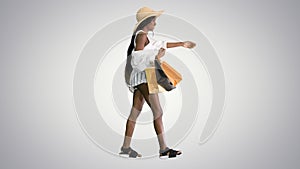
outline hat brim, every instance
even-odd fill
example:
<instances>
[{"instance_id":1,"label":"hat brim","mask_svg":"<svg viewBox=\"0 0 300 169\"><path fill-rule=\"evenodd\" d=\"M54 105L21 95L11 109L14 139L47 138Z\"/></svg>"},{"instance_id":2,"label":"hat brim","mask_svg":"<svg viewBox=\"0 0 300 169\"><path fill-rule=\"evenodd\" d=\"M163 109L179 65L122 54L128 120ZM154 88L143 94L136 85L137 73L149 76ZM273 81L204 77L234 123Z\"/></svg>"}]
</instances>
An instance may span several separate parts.
<instances>
[{"instance_id":1,"label":"hat brim","mask_svg":"<svg viewBox=\"0 0 300 169\"><path fill-rule=\"evenodd\" d=\"M154 16L159 17L164 11L165 10L161 10L159 11L151 12L149 15L138 22L136 24L133 30L133 32L135 32L138 26L145 20L150 17Z\"/></svg>"}]
</instances>

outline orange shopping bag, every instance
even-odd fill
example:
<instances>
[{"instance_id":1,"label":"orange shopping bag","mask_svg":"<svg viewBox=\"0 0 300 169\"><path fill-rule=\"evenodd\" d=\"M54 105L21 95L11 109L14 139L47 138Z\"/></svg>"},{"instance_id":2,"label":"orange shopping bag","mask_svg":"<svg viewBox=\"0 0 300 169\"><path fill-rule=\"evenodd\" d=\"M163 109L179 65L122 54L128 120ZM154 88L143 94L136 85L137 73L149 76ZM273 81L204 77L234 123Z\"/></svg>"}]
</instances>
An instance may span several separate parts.
<instances>
[{"instance_id":1,"label":"orange shopping bag","mask_svg":"<svg viewBox=\"0 0 300 169\"><path fill-rule=\"evenodd\" d=\"M176 86L182 79L182 75L171 66L167 63L168 62L163 61L161 62L161 66L164 72L167 76L174 86Z\"/></svg>"}]
</instances>

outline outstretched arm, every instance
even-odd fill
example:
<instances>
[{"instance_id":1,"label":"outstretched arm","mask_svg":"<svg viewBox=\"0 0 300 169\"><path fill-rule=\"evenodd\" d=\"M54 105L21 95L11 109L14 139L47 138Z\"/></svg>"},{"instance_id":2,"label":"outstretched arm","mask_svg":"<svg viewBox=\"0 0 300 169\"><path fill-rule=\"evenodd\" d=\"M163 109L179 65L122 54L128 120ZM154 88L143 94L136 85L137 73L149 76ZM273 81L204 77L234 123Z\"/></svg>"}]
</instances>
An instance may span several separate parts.
<instances>
[{"instance_id":1,"label":"outstretched arm","mask_svg":"<svg viewBox=\"0 0 300 169\"><path fill-rule=\"evenodd\" d=\"M197 45L193 42L189 41L184 41L186 42L167 42L167 48L180 47L180 46L183 47L188 48L192 48L196 46Z\"/></svg>"},{"instance_id":2,"label":"outstretched arm","mask_svg":"<svg viewBox=\"0 0 300 169\"><path fill-rule=\"evenodd\" d=\"M183 46L184 44L184 42L167 42L167 48L171 48Z\"/></svg>"}]
</instances>

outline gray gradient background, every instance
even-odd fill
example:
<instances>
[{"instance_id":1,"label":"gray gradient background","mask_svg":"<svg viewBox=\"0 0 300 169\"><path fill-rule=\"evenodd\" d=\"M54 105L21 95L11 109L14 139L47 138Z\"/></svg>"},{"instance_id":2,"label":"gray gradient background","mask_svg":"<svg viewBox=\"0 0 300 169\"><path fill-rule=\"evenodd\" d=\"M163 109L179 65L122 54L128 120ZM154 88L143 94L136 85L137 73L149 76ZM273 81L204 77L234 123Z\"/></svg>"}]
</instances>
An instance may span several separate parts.
<instances>
[{"instance_id":1,"label":"gray gradient background","mask_svg":"<svg viewBox=\"0 0 300 169\"><path fill-rule=\"evenodd\" d=\"M0 68L1 82L0 165L0 169L23 168L62 168L87 168L91 169L107 167L114 168L124 167L137 168L169 167L178 168L252 168L299 168L300 146L299 118L299 91L300 81L298 73L299 53L300 5L299 1L229 1L173 1L169 0L135 1L112 1L107 2L95 1L0 1L1 41L1 64ZM93 34L113 20L133 14L139 8L144 5L156 9L164 9L169 13L182 18L196 26L211 41L219 55L225 73L227 92L227 99L225 112L222 120L213 137L206 143L200 146L186 143L181 146L185 154L177 160L160 160L156 158L145 160L129 160L110 155L100 149L88 139L82 130L77 120L72 98L72 82L75 65L82 49L88 40Z\"/></svg>"}]
</instances>

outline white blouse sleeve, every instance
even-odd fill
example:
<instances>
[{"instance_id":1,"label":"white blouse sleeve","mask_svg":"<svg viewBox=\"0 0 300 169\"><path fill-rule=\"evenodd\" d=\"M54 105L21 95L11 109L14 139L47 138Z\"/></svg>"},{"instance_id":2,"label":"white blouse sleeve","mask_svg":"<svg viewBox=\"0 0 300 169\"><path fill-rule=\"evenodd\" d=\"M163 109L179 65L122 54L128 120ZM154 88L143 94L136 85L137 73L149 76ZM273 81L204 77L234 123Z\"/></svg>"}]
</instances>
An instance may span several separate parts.
<instances>
[{"instance_id":1,"label":"white blouse sleeve","mask_svg":"<svg viewBox=\"0 0 300 169\"><path fill-rule=\"evenodd\" d=\"M152 67L156 56L158 54L158 50L156 49L149 49L145 50L133 51L132 54L131 64L133 68L135 68L141 71L145 70L148 67Z\"/></svg>"},{"instance_id":2,"label":"white blouse sleeve","mask_svg":"<svg viewBox=\"0 0 300 169\"><path fill-rule=\"evenodd\" d=\"M162 48L167 49L167 41L159 41L153 40L153 45L157 48L155 49L159 49Z\"/></svg>"}]
</instances>

